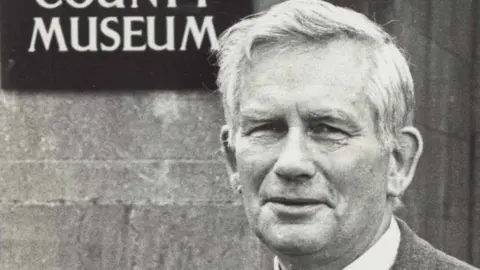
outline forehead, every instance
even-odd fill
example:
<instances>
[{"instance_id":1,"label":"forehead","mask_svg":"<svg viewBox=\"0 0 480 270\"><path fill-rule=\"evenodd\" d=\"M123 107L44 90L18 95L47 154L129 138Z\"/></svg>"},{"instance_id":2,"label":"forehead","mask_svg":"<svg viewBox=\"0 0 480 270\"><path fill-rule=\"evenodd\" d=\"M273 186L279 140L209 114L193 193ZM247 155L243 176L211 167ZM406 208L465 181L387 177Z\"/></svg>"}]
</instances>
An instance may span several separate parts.
<instances>
[{"instance_id":1,"label":"forehead","mask_svg":"<svg viewBox=\"0 0 480 270\"><path fill-rule=\"evenodd\" d=\"M301 105L299 109L317 108L350 110L355 115L355 108L370 107L365 91L366 81L368 77L369 67L368 58L369 54L367 45L347 40L335 40L321 47L310 45L293 48L263 48L254 53L251 65L245 72L240 98L240 112L251 109L273 109L285 108L286 104Z\"/></svg>"},{"instance_id":2,"label":"forehead","mask_svg":"<svg viewBox=\"0 0 480 270\"><path fill-rule=\"evenodd\" d=\"M326 42L314 43L312 42L299 45L294 44L288 45L274 45L270 46L266 45L254 50L251 63L245 71L246 75L257 80L268 79L268 77L260 76L259 71L264 71L268 69L269 73L264 75L276 76L281 75L288 75L287 79L301 81L313 73L315 73L323 79L338 79L338 78L347 76L351 79L343 82L350 82L354 79L364 79L365 73L369 67L369 63L368 58L371 57L371 46L366 42L339 38Z\"/></svg>"}]
</instances>

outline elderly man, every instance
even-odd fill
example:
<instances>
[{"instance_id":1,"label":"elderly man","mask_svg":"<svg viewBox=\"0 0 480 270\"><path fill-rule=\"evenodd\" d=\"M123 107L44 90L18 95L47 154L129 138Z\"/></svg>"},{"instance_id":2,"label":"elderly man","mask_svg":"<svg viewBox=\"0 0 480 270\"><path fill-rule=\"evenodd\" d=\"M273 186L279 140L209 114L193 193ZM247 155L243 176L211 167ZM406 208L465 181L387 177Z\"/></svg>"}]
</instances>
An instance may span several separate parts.
<instances>
[{"instance_id":1,"label":"elderly man","mask_svg":"<svg viewBox=\"0 0 480 270\"><path fill-rule=\"evenodd\" d=\"M401 204L400 198L412 180L422 149L422 139L417 129L411 126L414 101L413 84L407 61L388 34L361 14L318 0L292 0L276 5L265 13L250 17L234 25L222 35L217 53L220 67L218 82L223 99L227 123L221 131L224 152L229 166L230 180L235 190L242 195L249 223L258 237L276 254L275 269L350 269L475 269L470 266L436 249L420 238L402 221L394 217L393 212Z\"/></svg>"}]
</instances>

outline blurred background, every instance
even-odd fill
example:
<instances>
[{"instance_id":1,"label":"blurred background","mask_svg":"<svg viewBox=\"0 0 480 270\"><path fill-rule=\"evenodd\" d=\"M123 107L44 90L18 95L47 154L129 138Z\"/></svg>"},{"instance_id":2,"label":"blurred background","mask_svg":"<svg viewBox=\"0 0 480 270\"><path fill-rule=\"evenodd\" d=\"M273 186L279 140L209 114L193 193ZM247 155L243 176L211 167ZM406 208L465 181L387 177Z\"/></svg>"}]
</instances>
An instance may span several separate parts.
<instances>
[{"instance_id":1,"label":"blurred background","mask_svg":"<svg viewBox=\"0 0 480 270\"><path fill-rule=\"evenodd\" d=\"M169 269L272 269L272 254L264 248L250 231L241 204L230 189L226 172L219 150L218 133L224 119L219 96L212 90L198 89L107 92L58 92L2 90L0 94L0 262L0 269L13 270L64 269ZM399 213L420 235L443 250L480 268L480 0L332 0L331 2L361 11L385 26L407 53L415 80L417 100L416 122L426 141L425 151L415 178L404 199L406 206ZM256 13L280 0L242 0Z\"/></svg>"}]
</instances>

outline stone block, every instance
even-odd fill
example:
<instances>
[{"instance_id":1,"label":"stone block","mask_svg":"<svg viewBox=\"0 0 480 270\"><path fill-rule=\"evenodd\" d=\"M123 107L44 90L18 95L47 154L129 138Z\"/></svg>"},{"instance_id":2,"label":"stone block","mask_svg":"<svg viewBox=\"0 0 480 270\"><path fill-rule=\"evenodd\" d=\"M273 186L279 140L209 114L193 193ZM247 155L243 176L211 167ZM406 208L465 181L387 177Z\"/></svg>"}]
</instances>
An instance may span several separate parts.
<instances>
[{"instance_id":1,"label":"stone block","mask_svg":"<svg viewBox=\"0 0 480 270\"><path fill-rule=\"evenodd\" d=\"M220 146L219 141L219 130L224 121L219 96L208 91L158 91L160 92L104 93L44 93L40 92L18 93L2 93L4 101L0 103L0 146L3 150L0 154L0 160L36 160L40 159L67 160L106 160L163 159L167 158L207 160L218 159Z\"/></svg>"},{"instance_id":2,"label":"stone block","mask_svg":"<svg viewBox=\"0 0 480 270\"><path fill-rule=\"evenodd\" d=\"M463 259L467 259L469 250L468 243L469 231L468 222L469 218L470 186L469 180L470 166L470 159L469 145L467 141L452 137L430 129L423 130L425 145L424 154L420 162L415 179L412 185L414 189L406 199L408 217L414 221L414 226L422 226L422 221L425 227L420 227L419 233L435 246ZM425 181L419 185L418 181ZM411 208L411 204L416 205ZM413 209L413 213L409 212Z\"/></svg>"},{"instance_id":3,"label":"stone block","mask_svg":"<svg viewBox=\"0 0 480 270\"><path fill-rule=\"evenodd\" d=\"M165 160L163 161L141 162L102 161L84 162L63 162L3 163L0 172L0 201L34 201L43 202L64 200L69 201L89 201L103 203L151 201L160 203L194 201L198 202L217 201L232 201L234 197L230 187L224 164L220 162L188 162Z\"/></svg>"},{"instance_id":4,"label":"stone block","mask_svg":"<svg viewBox=\"0 0 480 270\"><path fill-rule=\"evenodd\" d=\"M473 46L472 39L474 36L474 19L478 20L479 16L475 17L472 11L474 8L474 2L479 0L466 0L462 1L452 1L453 5L453 27L451 30L451 36L450 40L451 44L450 48L459 55L465 60L470 61L472 57L472 50L476 49Z\"/></svg>"},{"instance_id":5,"label":"stone block","mask_svg":"<svg viewBox=\"0 0 480 270\"><path fill-rule=\"evenodd\" d=\"M424 153L419 163L415 177L416 185L420 185L425 192L424 194L417 193L418 196L414 198L413 204L420 208L419 214L424 214L424 217L419 217L424 223L425 228L421 228L422 236L440 248L443 244L443 237L444 231L443 224L439 220L444 216L444 202L446 190L446 184L448 181L448 166L449 162L448 151L448 144L449 140L447 136L425 128L423 132L424 142L425 142Z\"/></svg>"},{"instance_id":6,"label":"stone block","mask_svg":"<svg viewBox=\"0 0 480 270\"><path fill-rule=\"evenodd\" d=\"M475 15L474 13L474 18L476 26L475 27L477 32L476 33L477 40L476 47L476 58L479 62L480 60L480 8L478 8L476 9L477 13ZM478 3L477 4L478 6Z\"/></svg>"},{"instance_id":7,"label":"stone block","mask_svg":"<svg viewBox=\"0 0 480 270\"><path fill-rule=\"evenodd\" d=\"M470 172L471 168L470 151L472 151L468 141L451 138L448 143L449 160L448 163L448 176L445 188L444 208L444 212L443 216L445 224L444 246L446 251L450 254L462 260L468 260L471 247L468 246L469 230L470 210L470 203L472 199L469 195L472 187L470 185Z\"/></svg>"},{"instance_id":8,"label":"stone block","mask_svg":"<svg viewBox=\"0 0 480 270\"><path fill-rule=\"evenodd\" d=\"M471 57L471 45L472 43L471 38L473 34L473 18L472 14L473 4L473 0L460 1L436 0L432 5L431 34L432 38L441 46L447 48L461 57L464 61L468 61Z\"/></svg>"},{"instance_id":9,"label":"stone block","mask_svg":"<svg viewBox=\"0 0 480 270\"><path fill-rule=\"evenodd\" d=\"M428 59L427 59L429 47L429 43L427 37L415 28L406 24L403 24L402 29L396 34L400 45L403 49L410 65L410 68L414 82L416 105L415 115L416 123L427 123L429 120L425 118L429 109L429 105L430 99L427 85L428 79Z\"/></svg>"},{"instance_id":10,"label":"stone block","mask_svg":"<svg viewBox=\"0 0 480 270\"><path fill-rule=\"evenodd\" d=\"M437 0L432 3L431 10L431 20L432 33L438 38L444 38L443 42L439 42L443 45L448 45L448 37L450 36L450 32L453 26L453 7L454 5L452 1L444 0Z\"/></svg>"},{"instance_id":11,"label":"stone block","mask_svg":"<svg viewBox=\"0 0 480 270\"><path fill-rule=\"evenodd\" d=\"M166 205L162 206L144 206L134 207L130 215L128 251L128 260L133 269L162 269L166 270L215 269L221 270L226 269L260 269L261 261L260 244L256 237L252 235L244 213L243 207L239 205Z\"/></svg>"},{"instance_id":12,"label":"stone block","mask_svg":"<svg viewBox=\"0 0 480 270\"><path fill-rule=\"evenodd\" d=\"M425 218L427 211L427 200L426 195L428 180L424 175L428 175L428 171L429 167L426 165L429 163L423 161L424 156L421 161L417 170L415 176L410 185L406 191L402 199L404 206L396 211L395 214L408 223L413 230L421 235L425 235L425 229L426 231L425 222ZM425 134L421 126L417 126L420 130L423 135Z\"/></svg>"},{"instance_id":13,"label":"stone block","mask_svg":"<svg viewBox=\"0 0 480 270\"><path fill-rule=\"evenodd\" d=\"M472 89L474 98L473 103L474 101L473 107L475 116L475 122L476 132L480 134L480 53L479 56L475 63L473 77L474 75L473 81L474 79L473 85L474 89ZM480 34L479 32L479 36L480 38Z\"/></svg>"},{"instance_id":14,"label":"stone block","mask_svg":"<svg viewBox=\"0 0 480 270\"><path fill-rule=\"evenodd\" d=\"M428 115L425 117L429 121L428 125L432 128L463 138L467 138L471 125L469 116L472 105L469 74L470 68L468 64L457 56L439 47L436 43L432 42L431 47L430 61L428 77L429 77L429 98L430 98Z\"/></svg>"},{"instance_id":15,"label":"stone block","mask_svg":"<svg viewBox=\"0 0 480 270\"><path fill-rule=\"evenodd\" d=\"M411 2L412 1L400 1L396 0L395 2L394 0L394 7L393 7L395 14L396 20L397 20L407 27L414 27L412 26L413 18L413 6Z\"/></svg>"},{"instance_id":16,"label":"stone block","mask_svg":"<svg viewBox=\"0 0 480 270\"><path fill-rule=\"evenodd\" d=\"M437 172L438 168L444 169L440 163L445 162L443 158L439 153L440 147L445 147L446 142L443 137L430 130L422 125L416 125L422 135L425 143L424 153L420 159L414 178L405 193L402 199L404 206L395 213L403 219L418 233L423 236L426 236L426 226L427 222L426 218L428 211L433 204L434 210L441 211L432 200L438 200L438 196L431 196L434 198L429 198L428 194L432 192L428 187L435 184L437 174L441 176L443 171ZM443 192L437 188L439 188L439 186L434 186L433 192ZM435 146L439 142L443 144L440 146ZM438 173L432 176L432 171Z\"/></svg>"},{"instance_id":17,"label":"stone block","mask_svg":"<svg viewBox=\"0 0 480 270\"><path fill-rule=\"evenodd\" d=\"M448 172L448 176L446 180L445 187L444 210L444 217L460 220L468 220L469 216L469 205L471 198L469 198L470 190L470 172L472 164L471 165L470 155L472 150L468 140L463 140L455 138L449 138L448 143L448 166L447 164Z\"/></svg>"},{"instance_id":18,"label":"stone block","mask_svg":"<svg viewBox=\"0 0 480 270\"><path fill-rule=\"evenodd\" d=\"M444 212L444 208L443 208L448 180L449 166L450 159L449 154L449 146L450 140L447 136L436 131L427 129L423 132L424 144L424 151L418 166L416 176L416 180L425 182L425 190L429 191L425 194L424 194L429 215L436 216L443 216Z\"/></svg>"},{"instance_id":19,"label":"stone block","mask_svg":"<svg viewBox=\"0 0 480 270\"><path fill-rule=\"evenodd\" d=\"M127 236L125 206L83 206L59 205L0 205L1 257L0 264L0 269L33 270L59 270L70 269L75 270L92 269L131 269L126 267L125 241Z\"/></svg>"},{"instance_id":20,"label":"stone block","mask_svg":"<svg viewBox=\"0 0 480 270\"><path fill-rule=\"evenodd\" d=\"M196 201L232 201L239 198L235 196L230 184L226 170L226 166L223 162L207 163L192 163L171 161L168 165L168 171L165 180L169 182L171 193L170 199L176 202L183 200Z\"/></svg>"},{"instance_id":21,"label":"stone block","mask_svg":"<svg viewBox=\"0 0 480 270\"><path fill-rule=\"evenodd\" d=\"M480 136L476 136L476 143L474 147L473 145L472 148L475 147L476 150L475 151L476 156L475 154L475 156L477 161L480 162ZM478 168L479 170L478 172L480 173L480 166L476 166L477 170Z\"/></svg>"},{"instance_id":22,"label":"stone block","mask_svg":"<svg viewBox=\"0 0 480 270\"><path fill-rule=\"evenodd\" d=\"M474 190L474 195L472 199L475 200L474 204L474 208L472 212L473 216L473 225L471 231L471 239L473 245L471 251L471 256L473 259L473 263L478 267L480 267L480 137L477 137L476 148L476 157L474 165L474 175L475 179L473 188Z\"/></svg>"},{"instance_id":23,"label":"stone block","mask_svg":"<svg viewBox=\"0 0 480 270\"><path fill-rule=\"evenodd\" d=\"M408 0L406 5L410 5L411 9L407 10L407 12L412 12L412 19L411 24L423 34L426 35L430 35L429 30L430 26L430 22L429 20L431 11L432 1L437 2L432 0L424 0L420 1L414 0ZM405 2L402 0L397 0L400 2Z\"/></svg>"},{"instance_id":24,"label":"stone block","mask_svg":"<svg viewBox=\"0 0 480 270\"><path fill-rule=\"evenodd\" d=\"M46 205L0 205L0 225L1 235L0 248L2 255L0 262L0 269L38 270L89 269L113 269L117 270L146 269L261 269L262 261L260 250L260 243L250 230L241 205L223 204L200 205L196 204L184 205L172 204L155 206L151 205L126 206L122 205L67 205L58 203Z\"/></svg>"}]
</instances>

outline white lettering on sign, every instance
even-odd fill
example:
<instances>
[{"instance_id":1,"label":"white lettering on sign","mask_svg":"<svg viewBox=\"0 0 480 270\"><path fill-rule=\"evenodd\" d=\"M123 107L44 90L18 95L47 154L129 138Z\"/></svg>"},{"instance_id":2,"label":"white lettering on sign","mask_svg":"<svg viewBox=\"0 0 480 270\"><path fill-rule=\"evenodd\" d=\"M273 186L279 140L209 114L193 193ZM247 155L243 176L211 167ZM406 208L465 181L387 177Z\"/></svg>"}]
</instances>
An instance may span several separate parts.
<instances>
[{"instance_id":1,"label":"white lettering on sign","mask_svg":"<svg viewBox=\"0 0 480 270\"><path fill-rule=\"evenodd\" d=\"M110 17L103 20L102 20L100 28L102 33L113 41L113 45L100 44L100 47L102 51L114 51L118 49L121 44L121 38L120 34L112 29L109 25L109 23L114 23L118 24L118 18L114 17Z\"/></svg>"},{"instance_id":2,"label":"white lettering on sign","mask_svg":"<svg viewBox=\"0 0 480 270\"><path fill-rule=\"evenodd\" d=\"M42 18L36 17L34 20L34 26L33 33L29 48L29 52L35 52L35 47L38 35L42 41L44 45L46 50L49 50L51 42L53 37L55 37L59 47L59 52L64 52L68 51L68 49L65 40L60 22L60 18L56 17L52 18L48 30Z\"/></svg>"},{"instance_id":3,"label":"white lettering on sign","mask_svg":"<svg viewBox=\"0 0 480 270\"><path fill-rule=\"evenodd\" d=\"M65 3L69 6L77 9L81 9L86 8L93 4L96 1L97 1L100 6L104 8L122 8L122 9L127 7L125 0L59 0L54 1L50 0L36 0L37 4L43 8L48 9L52 9L57 8L61 6ZM167 8L178 8L177 0L167 0ZM197 8L207 8L207 0L197 0ZM138 4L139 0L130 0L129 8L138 8ZM156 8L158 5L158 0L148 0L152 6ZM140 2L146 2L147 0L143 0Z\"/></svg>"},{"instance_id":4,"label":"white lettering on sign","mask_svg":"<svg viewBox=\"0 0 480 270\"><path fill-rule=\"evenodd\" d=\"M168 2L167 7L170 8L175 8L179 7L177 5L177 0L168 0ZM198 8L203 8L207 7L207 5L206 0L198 0L197 5Z\"/></svg>"},{"instance_id":5,"label":"white lettering on sign","mask_svg":"<svg viewBox=\"0 0 480 270\"><path fill-rule=\"evenodd\" d=\"M99 4L103 7L108 8L125 8L125 5L123 0L114 0L111 2L110 2L107 0L99 0Z\"/></svg>"},{"instance_id":6,"label":"white lettering on sign","mask_svg":"<svg viewBox=\"0 0 480 270\"><path fill-rule=\"evenodd\" d=\"M187 16L187 22L182 41L182 44L180 48L181 52L186 50L189 34L192 35L198 49L201 47L205 34L208 33L208 36L211 43L212 48L216 49L218 46L218 40L216 34L212 16L205 17L202 26L200 30L197 23L197 22L193 16Z\"/></svg>"},{"instance_id":7,"label":"white lettering on sign","mask_svg":"<svg viewBox=\"0 0 480 270\"><path fill-rule=\"evenodd\" d=\"M188 46L194 43L197 49L201 49L205 42L209 42L212 48L218 48L218 40L213 16L206 16L202 19L197 16L186 16L182 19L175 16L165 16L164 21L157 16L110 16L98 17L94 16L82 17L77 16L73 17L56 17L48 18L35 16L32 34L28 51L33 52L38 51L37 45L43 42L43 48L48 52L51 48L52 43L56 43L59 52L74 51L80 52L113 51L121 50L131 52L151 50L156 51L186 51ZM84 9L94 4L105 9L115 9L138 8L139 2L149 5L154 8L158 8L158 0L35 0L40 7L50 10L64 6L67 8ZM177 0L161 0L165 8L178 8ZM207 8L207 0L196 0L197 8ZM176 44L175 34L182 34L181 44ZM183 31L179 31L177 23L182 23ZM158 33L164 33L163 37L159 37ZM165 27L161 31L157 27ZM70 38L67 42L65 37Z\"/></svg>"},{"instance_id":8,"label":"white lettering on sign","mask_svg":"<svg viewBox=\"0 0 480 270\"><path fill-rule=\"evenodd\" d=\"M132 38L135 36L141 36L143 31L139 30L134 30L133 27L133 23L136 22L144 22L144 18L142 17L137 16L133 16L131 17L125 17L123 18L124 28L124 43L123 50L126 51L145 51L146 49L146 45L138 46L133 46L132 42Z\"/></svg>"},{"instance_id":9,"label":"white lettering on sign","mask_svg":"<svg viewBox=\"0 0 480 270\"><path fill-rule=\"evenodd\" d=\"M97 26L96 28L97 21L97 17L89 17L88 20L89 32L88 45L82 46L79 41L79 22L78 24L79 18L77 17L73 17L69 20L71 20L71 42L72 48L76 51L82 52L91 51L97 51Z\"/></svg>"},{"instance_id":10,"label":"white lettering on sign","mask_svg":"<svg viewBox=\"0 0 480 270\"><path fill-rule=\"evenodd\" d=\"M138 0L132 0L131 8L138 8ZM158 7L158 1L156 0L149 0L153 7ZM146 0L142 0L144 1Z\"/></svg>"},{"instance_id":11,"label":"white lettering on sign","mask_svg":"<svg viewBox=\"0 0 480 270\"><path fill-rule=\"evenodd\" d=\"M53 9L58 7L62 4L61 0L59 0L52 4L47 2L44 0L36 0L36 1L42 8L49 9Z\"/></svg>"},{"instance_id":12,"label":"white lettering on sign","mask_svg":"<svg viewBox=\"0 0 480 270\"><path fill-rule=\"evenodd\" d=\"M148 46L152 49L156 51L161 51L165 50L170 51L175 51L174 23L175 17L171 16L167 16L166 20L167 28L167 32L166 41L164 45L157 45L156 43L155 24L155 17L147 17L147 32Z\"/></svg>"},{"instance_id":13,"label":"white lettering on sign","mask_svg":"<svg viewBox=\"0 0 480 270\"><path fill-rule=\"evenodd\" d=\"M79 9L85 8L92 4L94 0L84 0L83 3L77 3L78 0L66 0L66 1L71 7Z\"/></svg>"},{"instance_id":14,"label":"white lettering on sign","mask_svg":"<svg viewBox=\"0 0 480 270\"><path fill-rule=\"evenodd\" d=\"M85 52L108 51L115 51L120 50L134 52L150 50L157 51L186 51L190 40L193 40L199 50L207 39L213 49L218 47L218 40L213 21L213 16L206 16L200 26L194 16L187 16L185 19L185 27L183 30L182 40L179 48L175 48L175 22L176 18L173 16L166 16L164 25L166 34L163 42L158 42L162 37L158 36L157 16L127 16L122 18L116 17L107 17L100 20L96 17L86 17L88 25L88 35L87 40L81 40L81 18L77 17L68 18L70 34L70 42L68 47L62 27L63 21L58 17L54 17L47 26L42 18L34 17L34 28L28 52L35 52L37 49L37 43L41 41L46 51L50 50L51 44L54 40L58 45L59 51L63 52L70 51ZM122 21L123 27L122 31L115 30L120 24ZM135 44L135 40L141 40L143 44ZM103 37L107 37L107 41L101 41Z\"/></svg>"}]
</instances>

